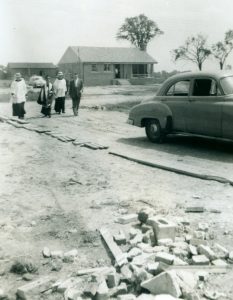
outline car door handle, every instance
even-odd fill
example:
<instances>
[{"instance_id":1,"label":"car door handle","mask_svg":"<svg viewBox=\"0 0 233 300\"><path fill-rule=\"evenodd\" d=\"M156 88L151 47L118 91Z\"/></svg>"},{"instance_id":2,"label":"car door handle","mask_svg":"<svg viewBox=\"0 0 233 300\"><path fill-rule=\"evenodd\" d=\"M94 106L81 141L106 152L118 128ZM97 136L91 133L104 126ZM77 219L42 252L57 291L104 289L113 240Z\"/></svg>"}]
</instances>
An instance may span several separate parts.
<instances>
[{"instance_id":1,"label":"car door handle","mask_svg":"<svg viewBox=\"0 0 233 300\"><path fill-rule=\"evenodd\" d=\"M193 102L197 100L195 99L189 99L189 102Z\"/></svg>"}]
</instances>

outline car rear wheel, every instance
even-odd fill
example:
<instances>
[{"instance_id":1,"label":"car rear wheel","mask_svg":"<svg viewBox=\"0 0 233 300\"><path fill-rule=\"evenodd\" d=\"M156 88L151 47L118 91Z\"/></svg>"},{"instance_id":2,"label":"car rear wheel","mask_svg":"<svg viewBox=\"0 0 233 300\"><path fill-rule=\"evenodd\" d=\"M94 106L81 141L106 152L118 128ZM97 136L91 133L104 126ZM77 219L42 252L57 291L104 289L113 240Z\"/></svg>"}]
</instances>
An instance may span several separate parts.
<instances>
[{"instance_id":1,"label":"car rear wheel","mask_svg":"<svg viewBox=\"0 0 233 300\"><path fill-rule=\"evenodd\" d=\"M148 138L151 142L156 143L161 142L163 139L163 135L161 127L159 121L155 120L156 119L146 120L145 128L146 134Z\"/></svg>"}]
</instances>

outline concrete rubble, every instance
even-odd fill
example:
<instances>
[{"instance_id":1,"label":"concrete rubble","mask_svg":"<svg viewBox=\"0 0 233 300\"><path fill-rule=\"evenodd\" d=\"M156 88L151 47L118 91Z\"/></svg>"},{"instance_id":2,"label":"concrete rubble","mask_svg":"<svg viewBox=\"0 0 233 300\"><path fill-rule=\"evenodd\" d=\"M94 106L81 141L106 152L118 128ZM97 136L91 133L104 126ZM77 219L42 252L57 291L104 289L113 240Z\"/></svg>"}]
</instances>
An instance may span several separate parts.
<instances>
[{"instance_id":1,"label":"concrete rubble","mask_svg":"<svg viewBox=\"0 0 233 300\"><path fill-rule=\"evenodd\" d=\"M114 266L84 269L79 270L68 278L57 278L43 277L28 283L18 288L17 295L19 299L32 299L32 295L44 293L59 293L63 295L65 300L95 299L100 300L112 299L125 300L151 300L176 300L180 299L193 300L200 300L202 296L212 300L218 293L204 290L205 284L213 273L223 273L227 271L233 261L233 252L229 252L226 248L207 239L209 229L209 225L205 223L199 223L193 231L189 222L181 222L175 223L163 217L154 215L153 209L143 209L137 214L125 214L116 220L121 224L119 230L112 234L107 228L100 228L100 234L113 259ZM73 263L78 257L79 253L77 249L72 249L68 251L53 250L46 247L41 251L45 260L53 262L57 260L62 264Z\"/></svg>"}]
</instances>

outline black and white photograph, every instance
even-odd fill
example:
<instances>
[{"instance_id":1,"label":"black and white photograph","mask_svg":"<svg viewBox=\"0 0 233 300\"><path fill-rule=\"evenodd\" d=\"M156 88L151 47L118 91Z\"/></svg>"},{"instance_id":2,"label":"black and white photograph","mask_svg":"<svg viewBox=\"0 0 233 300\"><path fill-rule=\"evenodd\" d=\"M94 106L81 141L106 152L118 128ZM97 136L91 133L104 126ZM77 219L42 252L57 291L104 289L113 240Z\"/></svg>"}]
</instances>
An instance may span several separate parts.
<instances>
[{"instance_id":1,"label":"black and white photograph","mask_svg":"<svg viewBox=\"0 0 233 300\"><path fill-rule=\"evenodd\" d=\"M233 0L4 0L0 0L0 258L0 300L233 300Z\"/></svg>"}]
</instances>

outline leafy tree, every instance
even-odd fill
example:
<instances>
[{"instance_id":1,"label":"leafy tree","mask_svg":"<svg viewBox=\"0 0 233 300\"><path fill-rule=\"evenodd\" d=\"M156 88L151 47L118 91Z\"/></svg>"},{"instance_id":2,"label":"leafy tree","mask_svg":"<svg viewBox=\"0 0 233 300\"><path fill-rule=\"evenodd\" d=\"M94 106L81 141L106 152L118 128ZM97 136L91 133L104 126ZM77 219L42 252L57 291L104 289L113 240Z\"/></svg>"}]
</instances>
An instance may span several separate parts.
<instances>
[{"instance_id":1,"label":"leafy tree","mask_svg":"<svg viewBox=\"0 0 233 300\"><path fill-rule=\"evenodd\" d=\"M174 60L175 61L179 60L183 60L190 61L194 63L198 66L199 70L202 70L202 67L203 63L211 53L211 50L207 47L206 43L206 39L203 35L199 34L197 36L193 36L188 38L185 42L184 46L180 46L179 48L173 50L172 52Z\"/></svg>"},{"instance_id":2,"label":"leafy tree","mask_svg":"<svg viewBox=\"0 0 233 300\"><path fill-rule=\"evenodd\" d=\"M222 70L228 56L233 49L233 30L230 30L225 33L225 37L223 42L218 42L212 46L212 52L215 58L219 61L220 69Z\"/></svg>"},{"instance_id":3,"label":"leafy tree","mask_svg":"<svg viewBox=\"0 0 233 300\"><path fill-rule=\"evenodd\" d=\"M157 35L163 34L163 32L159 29L157 25L154 21L147 18L144 14L139 14L141 15L129 18L126 18L124 23L119 29L117 33L117 39L122 39L130 41L131 43L141 50L146 50L147 48L148 43Z\"/></svg>"}]
</instances>

